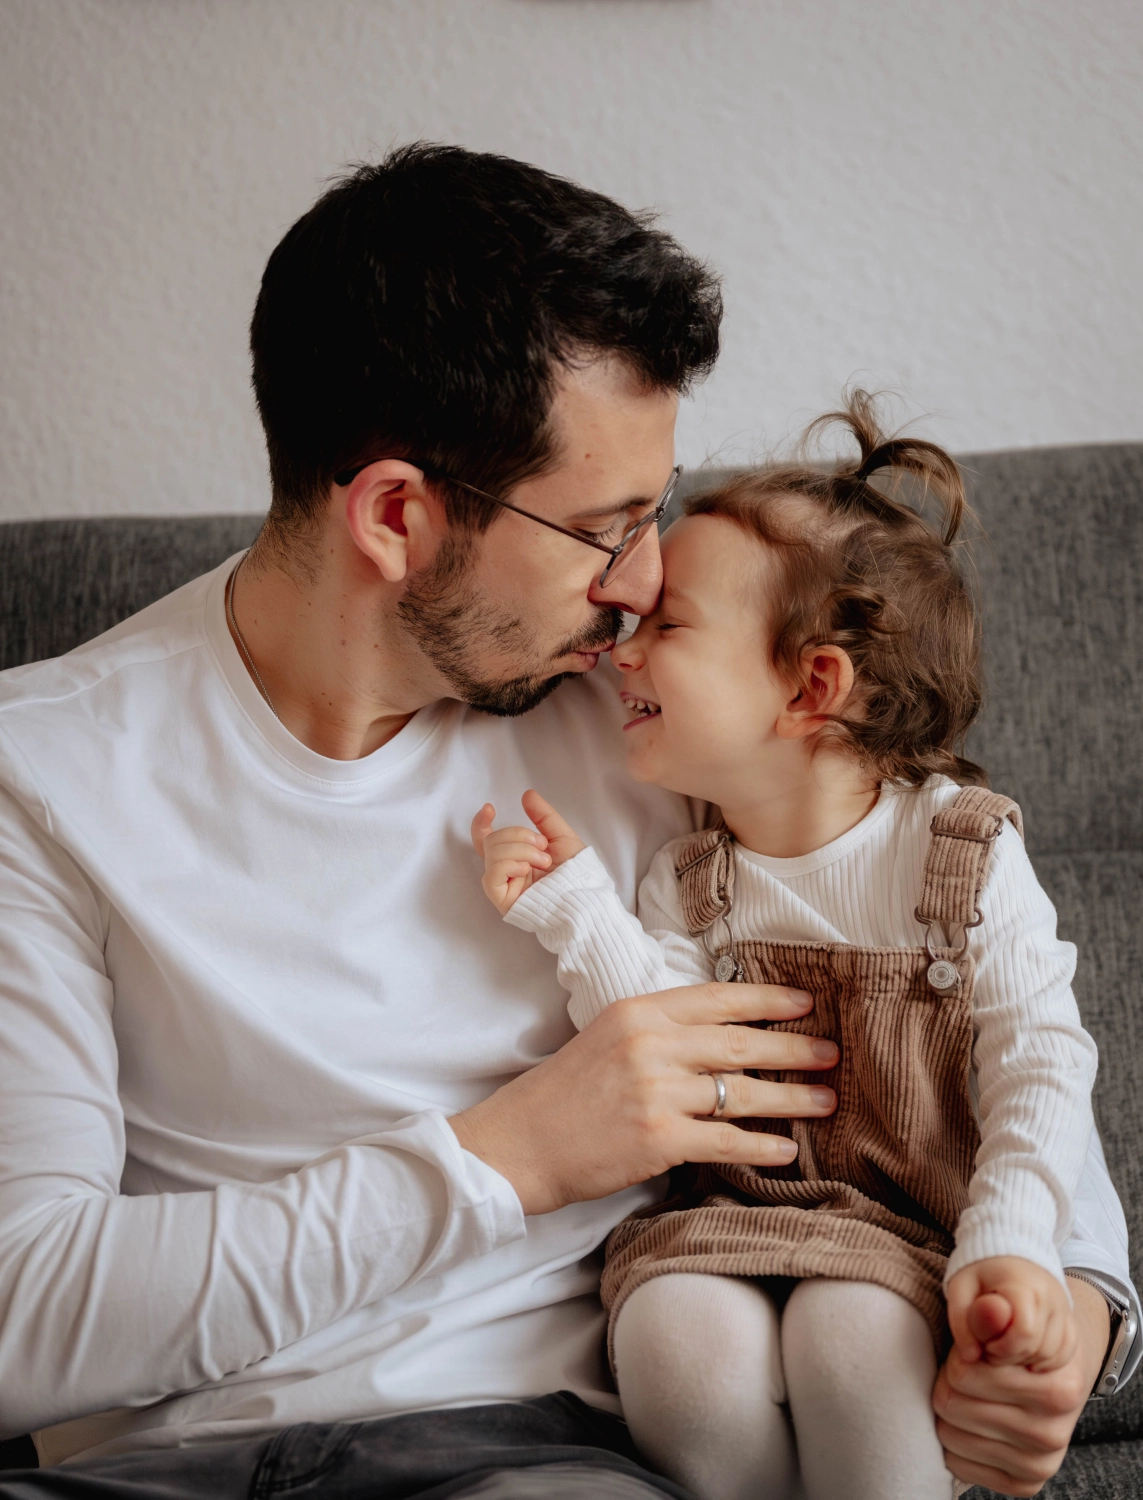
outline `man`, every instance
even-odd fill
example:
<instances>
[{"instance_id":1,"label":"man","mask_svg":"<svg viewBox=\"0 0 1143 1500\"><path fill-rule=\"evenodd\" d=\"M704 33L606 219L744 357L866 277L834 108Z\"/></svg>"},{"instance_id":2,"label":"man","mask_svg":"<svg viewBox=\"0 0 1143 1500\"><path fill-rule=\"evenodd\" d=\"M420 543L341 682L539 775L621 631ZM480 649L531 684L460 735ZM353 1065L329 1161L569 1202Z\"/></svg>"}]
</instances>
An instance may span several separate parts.
<instances>
[{"instance_id":1,"label":"man","mask_svg":"<svg viewBox=\"0 0 1143 1500\"><path fill-rule=\"evenodd\" d=\"M0 1496L327 1494L649 1495L679 1491L640 1468L624 1434L602 1359L597 1251L611 1227L661 1191L661 1173L682 1160L782 1161L782 1141L736 1128L735 1117L829 1114L830 1092L748 1078L742 1069L830 1068L833 1045L733 1024L805 1012L809 998L771 987L712 986L631 1000L573 1037L550 960L485 902L466 831L485 800L507 809L529 784L547 791L595 844L630 902L652 851L694 823L684 802L626 779L618 753L618 701L598 661L614 642L622 611L649 612L661 582L654 519L671 482L676 397L714 362L721 309L715 282L670 239L608 200L516 162L451 149L411 147L345 179L290 230L269 261L252 326L254 381L271 459L272 510L255 548L62 660L9 673L0 686L0 1058L0 1413L7 1433L34 1429L45 1469L0 1483ZM949 1364L936 1393L950 1465L962 1476L1028 1495L1057 1466L1108 1345L1109 1305L1091 1282L1073 1281L1080 1352L1055 1376ZM1119 1208L1096 1154L1090 1211L1065 1259L1125 1296L1125 1256L1096 1248ZM712 1073L726 1075L726 1118L714 1119Z\"/></svg>"}]
</instances>

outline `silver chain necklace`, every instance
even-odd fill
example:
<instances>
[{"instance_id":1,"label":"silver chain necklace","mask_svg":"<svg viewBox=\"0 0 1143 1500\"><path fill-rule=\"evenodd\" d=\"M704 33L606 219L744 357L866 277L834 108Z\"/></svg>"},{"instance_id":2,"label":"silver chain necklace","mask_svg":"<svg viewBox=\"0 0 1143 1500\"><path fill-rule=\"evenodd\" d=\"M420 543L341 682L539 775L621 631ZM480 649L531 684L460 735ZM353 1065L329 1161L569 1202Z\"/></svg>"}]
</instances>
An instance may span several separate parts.
<instances>
[{"instance_id":1,"label":"silver chain necklace","mask_svg":"<svg viewBox=\"0 0 1143 1500\"><path fill-rule=\"evenodd\" d=\"M243 557L228 579L225 592L226 611L228 620L244 660L270 710L281 723L280 718L247 646L236 620L233 607L233 595L236 578L245 559Z\"/></svg>"}]
</instances>

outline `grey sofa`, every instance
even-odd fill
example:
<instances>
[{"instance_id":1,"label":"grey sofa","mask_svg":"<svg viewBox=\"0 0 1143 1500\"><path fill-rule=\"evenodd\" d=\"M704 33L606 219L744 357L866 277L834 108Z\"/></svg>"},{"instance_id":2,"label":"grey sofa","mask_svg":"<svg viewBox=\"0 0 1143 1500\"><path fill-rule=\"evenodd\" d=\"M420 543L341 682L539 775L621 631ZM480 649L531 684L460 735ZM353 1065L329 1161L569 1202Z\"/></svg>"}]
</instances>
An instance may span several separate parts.
<instances>
[{"instance_id":1,"label":"grey sofa","mask_svg":"<svg viewBox=\"0 0 1143 1500\"><path fill-rule=\"evenodd\" d=\"M1143 1276L1143 842L1143 445L1107 445L969 456L964 461L985 536L972 549L986 616L987 706L973 740L973 753L989 770L994 786L1018 798L1026 813L1029 851L1059 911L1061 932L1079 945L1078 998L1101 1051L1096 1114L1134 1239L1134 1278ZM0 668L67 651L247 544L258 529L256 517L19 522L0 526ZM1143 1373L1118 1397L1088 1406L1062 1472L1043 1492L1053 1500L1136 1500L1143 1495ZM18 1442L0 1453L0 1462L28 1462L27 1449Z\"/></svg>"}]
</instances>

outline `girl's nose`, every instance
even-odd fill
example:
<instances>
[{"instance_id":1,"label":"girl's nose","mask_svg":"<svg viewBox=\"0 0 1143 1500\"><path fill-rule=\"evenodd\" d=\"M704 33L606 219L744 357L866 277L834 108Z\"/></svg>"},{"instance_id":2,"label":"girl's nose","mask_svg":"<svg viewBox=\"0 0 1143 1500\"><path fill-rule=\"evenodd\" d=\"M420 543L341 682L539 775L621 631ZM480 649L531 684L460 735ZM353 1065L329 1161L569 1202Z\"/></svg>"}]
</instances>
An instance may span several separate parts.
<instances>
[{"instance_id":1,"label":"girl's nose","mask_svg":"<svg viewBox=\"0 0 1143 1500\"><path fill-rule=\"evenodd\" d=\"M631 637L612 648L611 659L615 666L622 671L636 670L644 665L645 657L641 638L647 626L642 621Z\"/></svg>"}]
</instances>

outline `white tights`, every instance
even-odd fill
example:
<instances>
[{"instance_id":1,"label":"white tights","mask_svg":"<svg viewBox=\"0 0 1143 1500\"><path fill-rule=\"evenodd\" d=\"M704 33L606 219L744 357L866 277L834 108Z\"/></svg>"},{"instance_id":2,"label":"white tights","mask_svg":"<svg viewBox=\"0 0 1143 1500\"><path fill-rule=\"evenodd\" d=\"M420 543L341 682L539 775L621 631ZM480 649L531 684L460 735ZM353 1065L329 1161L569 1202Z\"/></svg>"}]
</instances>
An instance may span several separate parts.
<instances>
[{"instance_id":1,"label":"white tights","mask_svg":"<svg viewBox=\"0 0 1143 1500\"><path fill-rule=\"evenodd\" d=\"M782 1312L758 1282L698 1274L670 1274L650 1280L633 1292L621 1310L615 1332L616 1368L623 1406L633 1437L650 1463L704 1500L951 1500L955 1482L944 1465L929 1401L937 1369L931 1336L922 1315L897 1294L867 1283L815 1279L798 1282Z\"/></svg>"}]
</instances>

